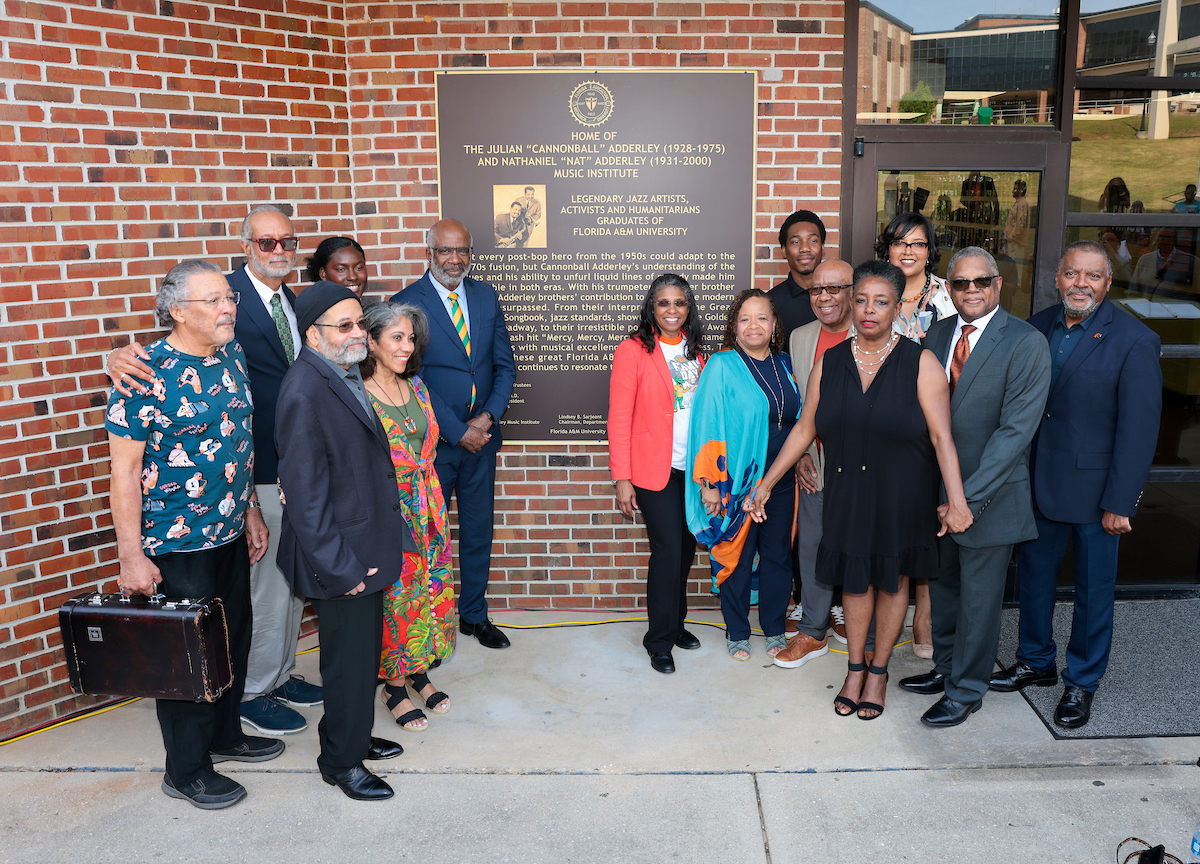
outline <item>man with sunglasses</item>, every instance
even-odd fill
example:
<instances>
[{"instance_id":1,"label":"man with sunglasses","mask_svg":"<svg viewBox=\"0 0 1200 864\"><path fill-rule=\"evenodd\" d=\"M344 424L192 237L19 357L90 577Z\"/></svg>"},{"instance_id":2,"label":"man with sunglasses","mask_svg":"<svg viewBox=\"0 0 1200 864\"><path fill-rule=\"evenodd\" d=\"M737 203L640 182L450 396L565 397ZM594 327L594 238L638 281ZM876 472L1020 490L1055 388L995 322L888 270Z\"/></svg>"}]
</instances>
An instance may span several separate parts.
<instances>
[{"instance_id":1,"label":"man with sunglasses","mask_svg":"<svg viewBox=\"0 0 1200 864\"><path fill-rule=\"evenodd\" d=\"M253 207L240 225L241 246L247 262L225 278L240 298L234 336L244 352L254 403L255 488L270 535L270 549L251 569L253 632L245 690L241 710L243 722L268 736L297 733L308 727L304 716L286 705L309 706L322 704L322 689L292 674L305 599L295 596L275 563L282 511L276 486L278 474L274 437L276 405L280 384L302 343L294 312L296 297L284 281L295 268L298 244L290 217L276 205L266 204ZM145 350L135 342L112 353L107 368L117 390L128 395L129 386L139 386L134 379L152 380L151 370L137 359L145 356Z\"/></svg>"},{"instance_id":2,"label":"man with sunglasses","mask_svg":"<svg viewBox=\"0 0 1200 864\"><path fill-rule=\"evenodd\" d=\"M1051 364L1045 338L1030 325L999 308L1002 281L994 258L983 248L968 246L956 253L949 263L947 283L957 314L934 323L924 342L945 368L950 387L952 433L962 473L964 491L975 521L965 533L946 533L939 541L939 578L930 581L935 669L900 681L903 688L921 694L942 696L920 719L934 729L959 725L982 706L997 650L1003 592L1013 545L1036 537L1028 468L1028 448L1040 421L1050 386ZM948 505L938 508L941 518Z\"/></svg>"},{"instance_id":3,"label":"man with sunglasses","mask_svg":"<svg viewBox=\"0 0 1200 864\"><path fill-rule=\"evenodd\" d=\"M1119 536L1129 531L1146 483L1156 447L1162 403L1159 335L1105 299L1113 278L1111 264L1104 247L1087 239L1069 245L1056 270L1056 286L1063 302L1034 315L1029 322L1046 337L1052 357L1052 384L1045 412L1031 451L1031 470L1038 537L1018 549L1020 589L1020 636L1014 665L991 676L991 690L1014 692L1030 685L1047 687L1057 685L1057 651L1052 628L1057 583L1069 539L1073 550L1075 591L1073 617L1063 676L1064 690L1054 715L1055 724L1074 729L1089 723L1093 696L1107 668L1111 649Z\"/></svg>"},{"instance_id":4,"label":"man with sunglasses","mask_svg":"<svg viewBox=\"0 0 1200 864\"><path fill-rule=\"evenodd\" d=\"M396 743L372 737L375 692L383 631L383 592L399 578L405 551L417 552L411 529L397 502L396 477L386 432L368 400L357 364L367 356L367 339L359 299L349 288L322 280L302 292L295 306L297 323L304 337L303 346L280 386L276 440L280 489L286 497L277 562L297 595L309 597L319 617L320 665L324 688L324 715L318 727L321 748L317 763L323 779L354 800L380 800L393 797L391 786L365 768L362 761L392 758L403 751Z\"/></svg>"},{"instance_id":5,"label":"man with sunglasses","mask_svg":"<svg viewBox=\"0 0 1200 864\"><path fill-rule=\"evenodd\" d=\"M799 621L787 620L788 631L793 632L786 646L774 658L775 665L787 668L798 668L810 660L828 653L827 633L834 594L834 588L819 582L815 577L817 552L823 532L824 457L819 441L815 441L796 467L802 489L797 505L797 535L795 541L801 579L797 589L802 610ZM852 319L853 268L846 262L835 259L821 262L812 273L811 304L818 319L793 330L790 339L790 354L797 383L803 393L816 360L828 350L854 334ZM866 647L873 650L873 631Z\"/></svg>"},{"instance_id":6,"label":"man with sunglasses","mask_svg":"<svg viewBox=\"0 0 1200 864\"><path fill-rule=\"evenodd\" d=\"M430 340L422 358L422 378L427 386L441 436L434 465L446 499L457 496L459 576L458 595L460 630L487 648L509 648L510 640L488 619L486 597L493 533L496 454L503 440L498 422L508 406L517 372L509 335L496 290L490 284L469 278L473 240L465 224L455 219L442 219L431 227L426 236L427 271L421 278L393 296L392 301L415 304L425 311L430 321Z\"/></svg>"}]
</instances>

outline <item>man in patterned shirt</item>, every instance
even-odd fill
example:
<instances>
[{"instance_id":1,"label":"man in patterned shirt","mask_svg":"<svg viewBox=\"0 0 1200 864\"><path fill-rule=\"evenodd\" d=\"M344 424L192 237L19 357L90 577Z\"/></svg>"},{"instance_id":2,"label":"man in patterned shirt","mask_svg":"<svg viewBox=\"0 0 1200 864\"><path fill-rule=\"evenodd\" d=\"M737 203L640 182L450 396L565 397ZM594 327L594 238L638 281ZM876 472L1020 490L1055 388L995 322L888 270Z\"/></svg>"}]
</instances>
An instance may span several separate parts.
<instances>
[{"instance_id":1,"label":"man in patterned shirt","mask_svg":"<svg viewBox=\"0 0 1200 864\"><path fill-rule=\"evenodd\" d=\"M119 584L123 592L180 596L220 596L225 608L233 673L233 687L214 703L158 699L157 712L166 752L166 769L161 789L170 797L184 799L204 810L232 806L247 795L241 784L214 771L213 761L264 761L280 755L285 745L275 739L249 737L242 733L239 709L245 680L251 632L249 569L267 550L268 531L258 508L253 481L252 399L242 350L233 339L238 297L216 266L200 260L187 260L169 270L155 302L158 324L174 329L147 349L156 381L145 393L124 397L112 393L106 414L112 470L111 504L120 564Z\"/></svg>"}]
</instances>

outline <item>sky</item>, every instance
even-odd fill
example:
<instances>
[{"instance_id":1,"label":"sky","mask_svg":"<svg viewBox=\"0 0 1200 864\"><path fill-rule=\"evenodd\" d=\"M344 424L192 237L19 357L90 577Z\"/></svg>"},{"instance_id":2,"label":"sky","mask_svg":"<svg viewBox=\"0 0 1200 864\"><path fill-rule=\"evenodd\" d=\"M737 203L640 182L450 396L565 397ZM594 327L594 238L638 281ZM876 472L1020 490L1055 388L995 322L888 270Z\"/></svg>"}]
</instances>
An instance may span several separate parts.
<instances>
[{"instance_id":1,"label":"sky","mask_svg":"<svg viewBox=\"0 0 1200 864\"><path fill-rule=\"evenodd\" d=\"M1058 0L957 0L953 2L930 2L926 0L870 0L876 5L913 27L916 33L951 30L963 22L979 14L989 14L1056 15L1059 4ZM1139 0L1083 0L1080 11L1087 13L1136 5Z\"/></svg>"}]
</instances>

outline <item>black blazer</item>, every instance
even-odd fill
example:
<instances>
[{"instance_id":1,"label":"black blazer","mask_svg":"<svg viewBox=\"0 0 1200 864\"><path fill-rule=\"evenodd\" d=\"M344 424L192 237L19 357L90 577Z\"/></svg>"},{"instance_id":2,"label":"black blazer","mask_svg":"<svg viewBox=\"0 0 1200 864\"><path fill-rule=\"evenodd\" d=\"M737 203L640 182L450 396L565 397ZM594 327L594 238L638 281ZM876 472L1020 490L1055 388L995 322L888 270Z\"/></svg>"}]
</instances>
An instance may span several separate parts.
<instances>
[{"instance_id":1,"label":"black blazer","mask_svg":"<svg viewBox=\"0 0 1200 864\"><path fill-rule=\"evenodd\" d=\"M467 451L457 445L467 428L467 421L488 409L497 423L489 430L492 439L478 452L483 456L493 455L502 444L502 432L499 422L509 404L516 375L515 360L503 312L495 289L487 283L465 277L461 287L465 288L470 326L472 353L470 359L427 270L421 278L393 296L392 301L416 305L425 311L430 322L430 340L422 356L421 376L428 389L441 437L452 446L438 448L437 462L456 462L467 455ZM472 411L470 401L472 383L476 388L476 401Z\"/></svg>"},{"instance_id":2,"label":"black blazer","mask_svg":"<svg viewBox=\"0 0 1200 864\"><path fill-rule=\"evenodd\" d=\"M1051 391L1032 452L1033 494L1038 510L1049 520L1074 523L1099 523L1105 511L1128 517L1134 516L1148 477L1157 442L1162 403L1162 374L1159 362L1160 336L1106 299L1098 307L1082 342L1073 350ZM1062 320L1062 306L1056 305L1033 316L1028 322L1049 338L1056 320Z\"/></svg>"},{"instance_id":3,"label":"black blazer","mask_svg":"<svg viewBox=\"0 0 1200 864\"><path fill-rule=\"evenodd\" d=\"M289 367L274 321L245 271L244 266L227 275L231 289L240 293L234 336L244 351L254 404L253 427L255 454L254 479L255 484L274 484L278 476L278 462L274 438L277 399L282 381ZM296 297L285 284L281 289L294 310Z\"/></svg>"},{"instance_id":4,"label":"black blazer","mask_svg":"<svg viewBox=\"0 0 1200 864\"><path fill-rule=\"evenodd\" d=\"M381 591L399 579L404 551L416 551L411 529L400 510L395 472L385 431L375 413L367 411L323 359L310 348L304 346L282 382L277 405L276 444L279 456L279 480L286 499L277 562L298 595L328 599L342 596L365 580L367 594ZM379 568L376 574L367 578L368 568Z\"/></svg>"}]
</instances>

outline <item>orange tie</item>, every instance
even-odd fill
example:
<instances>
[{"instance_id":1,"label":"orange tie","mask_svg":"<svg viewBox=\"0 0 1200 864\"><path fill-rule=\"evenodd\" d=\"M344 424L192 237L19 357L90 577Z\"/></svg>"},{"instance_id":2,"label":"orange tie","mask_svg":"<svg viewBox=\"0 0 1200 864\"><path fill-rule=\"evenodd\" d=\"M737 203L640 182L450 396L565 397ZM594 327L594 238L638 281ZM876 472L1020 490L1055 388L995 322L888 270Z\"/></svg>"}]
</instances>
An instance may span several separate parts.
<instances>
[{"instance_id":1,"label":"orange tie","mask_svg":"<svg viewBox=\"0 0 1200 864\"><path fill-rule=\"evenodd\" d=\"M956 345L950 367L950 393L953 394L963 369L970 355L970 347L968 335L977 329L974 325L966 324L962 326L960 338Z\"/></svg>"}]
</instances>

